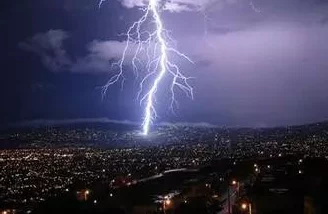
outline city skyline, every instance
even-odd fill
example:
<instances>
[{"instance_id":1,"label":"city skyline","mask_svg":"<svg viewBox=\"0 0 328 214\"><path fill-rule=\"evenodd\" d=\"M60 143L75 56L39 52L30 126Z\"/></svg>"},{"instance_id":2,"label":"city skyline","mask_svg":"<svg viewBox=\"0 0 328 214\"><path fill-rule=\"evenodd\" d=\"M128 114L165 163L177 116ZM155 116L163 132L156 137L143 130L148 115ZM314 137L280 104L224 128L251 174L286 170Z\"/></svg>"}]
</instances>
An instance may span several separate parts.
<instances>
[{"instance_id":1,"label":"city skyline","mask_svg":"<svg viewBox=\"0 0 328 214\"><path fill-rule=\"evenodd\" d=\"M1 182L0 189L1 209L8 212L51 213L42 209L43 205L51 209L66 209L71 206L75 207L86 206L94 212L101 208L101 204L107 204L108 211L119 203L127 208L143 205L151 206L154 213L162 213L157 207L162 202L161 196L168 195L174 204L171 208L178 209L181 198L192 205L203 200L214 203L211 199L216 198L221 203L215 204L216 209L222 210L221 214L226 214L228 208L226 188L231 181L235 181L232 185L237 186L236 180L244 178L239 174L246 171L248 176L256 175L266 178L275 176L285 182L284 186L289 187L288 183L295 175L305 181L302 176L309 176L312 167L305 167L309 162L327 164L328 154L327 140L328 136L328 123L324 123L290 128L254 129L230 129L190 127L162 127L148 137L140 136L133 131L119 130L117 126L110 128L104 125L97 125L53 127L14 130L0 134L0 167L3 172L0 177ZM302 206L303 197L299 198L293 194L289 200L298 200ZM286 189L276 189L273 181L271 189L277 191L294 191ZM244 191L239 196L252 196L251 191ZM232 197L231 202L232 207L241 202ZM273 175L271 170L284 174L283 178L278 175ZM52 205L53 200L60 204L64 203L63 207ZM263 180L258 185L268 185L267 180ZM141 197L133 199L132 193ZM197 196L205 196L210 198L201 199ZM83 203L75 204L78 200ZM198 191L191 191L196 187ZM212 213L203 211L198 213ZM136 211L127 213L140 213ZM304 185L299 182L299 187ZM101 191L97 186L102 186ZM125 195L126 191L131 193ZM252 206L256 203L254 199ZM232 169L234 173L230 175Z\"/></svg>"}]
</instances>

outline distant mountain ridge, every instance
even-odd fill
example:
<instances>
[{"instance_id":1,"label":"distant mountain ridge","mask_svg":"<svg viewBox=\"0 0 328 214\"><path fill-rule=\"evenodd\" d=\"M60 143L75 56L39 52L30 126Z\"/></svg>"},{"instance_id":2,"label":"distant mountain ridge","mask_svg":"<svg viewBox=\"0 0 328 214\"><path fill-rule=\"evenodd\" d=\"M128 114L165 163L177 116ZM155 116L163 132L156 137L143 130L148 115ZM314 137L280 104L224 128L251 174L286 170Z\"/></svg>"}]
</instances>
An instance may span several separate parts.
<instances>
[{"instance_id":1,"label":"distant mountain ridge","mask_svg":"<svg viewBox=\"0 0 328 214\"><path fill-rule=\"evenodd\" d=\"M114 130L118 129L121 130L128 129L126 130L137 129L141 127L140 122L138 122L127 120L116 120L105 118L81 118L79 119L51 120L42 120L44 119L25 121L9 124L6 126L0 127L1 130L15 129L36 128L58 128L63 127L70 128L68 127L81 128L86 128L90 127L97 128L102 128L106 127ZM294 129L309 127L328 126L328 121L322 121L320 122L312 123L308 123L300 125L272 126L274 127L256 127L228 126L219 126L204 122L191 122L193 123L185 122L170 123L168 122L163 122L153 125L156 127L164 127L168 126L179 127L193 127L214 128L223 129L221 128L236 130L248 129L259 130L282 129L287 129L285 128Z\"/></svg>"}]
</instances>

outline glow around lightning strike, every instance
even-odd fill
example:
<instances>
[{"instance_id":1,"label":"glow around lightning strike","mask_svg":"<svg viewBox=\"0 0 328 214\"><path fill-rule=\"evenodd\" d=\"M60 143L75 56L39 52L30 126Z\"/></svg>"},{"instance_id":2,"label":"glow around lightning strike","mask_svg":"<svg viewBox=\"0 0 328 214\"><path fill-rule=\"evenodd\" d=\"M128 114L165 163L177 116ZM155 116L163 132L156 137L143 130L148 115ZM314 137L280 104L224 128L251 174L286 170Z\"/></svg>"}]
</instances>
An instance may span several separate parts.
<instances>
[{"instance_id":1,"label":"glow around lightning strike","mask_svg":"<svg viewBox=\"0 0 328 214\"><path fill-rule=\"evenodd\" d=\"M174 55L193 63L186 55L178 51L172 44L176 44L164 27L160 14L160 7L159 0L149 0L148 6L141 9L145 12L142 17L131 25L126 34L127 39L126 42L121 59L112 66L117 68L117 74L111 77L103 88L103 93L105 94L110 86L120 81L124 82L125 81L123 65L131 64L137 78L144 69L146 72L140 82L140 89L137 96L140 102L140 104L145 106L142 127L142 132L144 135L148 135L152 123L157 118L157 114L155 106L156 102L156 93L163 79L167 77L172 79L170 88L171 96L171 102L170 106L171 110L174 110L174 106L178 104L175 99L175 88L179 88L191 98L193 98L193 90L188 81L190 78L184 76L180 71L179 66L170 60L170 56ZM141 29L149 21L154 24L155 28L153 31L143 30ZM150 81L150 86L147 91L144 85ZM101 4L104 0L99 3Z\"/></svg>"}]
</instances>

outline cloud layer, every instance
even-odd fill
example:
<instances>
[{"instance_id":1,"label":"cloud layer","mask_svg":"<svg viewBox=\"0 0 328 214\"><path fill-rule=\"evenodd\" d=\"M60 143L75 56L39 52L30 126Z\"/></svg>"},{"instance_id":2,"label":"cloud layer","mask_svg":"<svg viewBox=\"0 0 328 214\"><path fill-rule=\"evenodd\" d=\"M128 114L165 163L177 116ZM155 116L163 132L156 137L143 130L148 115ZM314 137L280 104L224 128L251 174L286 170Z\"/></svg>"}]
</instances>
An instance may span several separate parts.
<instances>
[{"instance_id":1,"label":"cloud layer","mask_svg":"<svg viewBox=\"0 0 328 214\"><path fill-rule=\"evenodd\" d=\"M172 12L193 11L202 11L212 4L218 2L222 4L228 3L233 3L237 1L238 0L164 0L159 2L162 4L162 5L163 10L166 10ZM149 0L120 0L120 1L124 7L129 8L139 7L143 7L147 5Z\"/></svg>"},{"instance_id":2,"label":"cloud layer","mask_svg":"<svg viewBox=\"0 0 328 214\"><path fill-rule=\"evenodd\" d=\"M71 67L71 71L76 72L104 72L109 70L110 66L110 62L114 60L118 60L122 56L125 46L125 42L115 41L103 41L95 40L86 46L88 53L86 56L78 58L75 64ZM130 57L129 52L127 57Z\"/></svg>"},{"instance_id":3,"label":"cloud layer","mask_svg":"<svg viewBox=\"0 0 328 214\"><path fill-rule=\"evenodd\" d=\"M72 61L63 44L66 39L69 39L69 33L60 29L50 30L46 32L38 33L25 41L19 43L18 45L22 50L36 54L40 57L42 64L51 71L61 71L84 72L108 72L110 67L111 61L120 59L126 44L124 40L122 42L113 40L103 41L95 40L86 45L87 55L81 57L77 57L77 61ZM132 43L125 57L130 58L135 48Z\"/></svg>"},{"instance_id":4,"label":"cloud layer","mask_svg":"<svg viewBox=\"0 0 328 214\"><path fill-rule=\"evenodd\" d=\"M328 62L326 58L328 51L326 43L328 36L327 14L328 6L324 0L301 1L297 0L255 0L251 2L247 0L213 1L172 0L167 2L163 5L166 10L171 12L192 11L202 11L205 7L207 15L204 25L203 14L198 12L175 14L167 12L162 13L166 29L172 30L173 37L177 40L178 48L196 62L195 66L186 67L182 64L181 69L189 76L195 76L195 102L190 102L182 99L178 114L184 121L206 121L217 124L251 126L259 124L266 125L295 124L321 120L328 117L327 107L328 103L327 87L328 75ZM89 43L80 43L78 47L85 47L86 53L80 50L78 55L69 57L65 49L65 41L69 39L69 34L61 30L52 30L48 32L39 33L20 44L21 48L39 55L44 65L51 71L92 72L110 72L110 64L121 56L124 46L124 41L106 40L99 39L99 34L94 34L90 31ZM122 24L118 27L119 21L112 17L114 25L110 30L115 34L120 33L135 19L139 18L140 13L135 10L126 11L116 2L121 14L126 17L120 19ZM125 8L144 7L146 1L120 1ZM113 11L104 7L102 12L106 15ZM108 29L102 35L102 38L108 38ZM75 39L81 35L71 35ZM92 28L95 32L100 29Z\"/></svg>"},{"instance_id":5,"label":"cloud layer","mask_svg":"<svg viewBox=\"0 0 328 214\"><path fill-rule=\"evenodd\" d=\"M115 120L107 118L78 118L74 119L54 120L44 119L25 121L24 121L17 123L11 125L16 126L21 126L25 127L36 126L52 126L70 124L94 123L107 123L120 124L125 125L140 126L140 124L141 123L128 120ZM194 123L182 122L174 123L166 122L162 122L157 125L164 126L173 126L194 127L205 127L212 128L219 127L205 122Z\"/></svg>"},{"instance_id":6,"label":"cloud layer","mask_svg":"<svg viewBox=\"0 0 328 214\"><path fill-rule=\"evenodd\" d=\"M40 57L42 62L45 67L52 71L57 71L71 66L72 62L68 56L66 51L63 46L64 41L69 38L69 34L62 30L50 30L44 33L39 33L30 38L25 41L18 44L20 48L26 51L35 53Z\"/></svg>"}]
</instances>

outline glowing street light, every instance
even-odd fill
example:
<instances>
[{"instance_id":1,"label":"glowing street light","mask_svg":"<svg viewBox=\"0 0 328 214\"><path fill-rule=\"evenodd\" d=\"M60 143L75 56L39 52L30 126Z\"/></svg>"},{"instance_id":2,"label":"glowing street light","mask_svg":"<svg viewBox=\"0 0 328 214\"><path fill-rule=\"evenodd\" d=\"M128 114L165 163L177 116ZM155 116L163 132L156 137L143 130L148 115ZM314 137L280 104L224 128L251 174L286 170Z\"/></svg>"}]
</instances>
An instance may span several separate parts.
<instances>
[{"instance_id":1,"label":"glowing street light","mask_svg":"<svg viewBox=\"0 0 328 214\"><path fill-rule=\"evenodd\" d=\"M236 180L232 180L231 184L234 186L236 186L238 195L239 195L240 182Z\"/></svg>"},{"instance_id":2,"label":"glowing street light","mask_svg":"<svg viewBox=\"0 0 328 214\"><path fill-rule=\"evenodd\" d=\"M168 200L165 200L165 205L169 206L171 204L171 200L170 199L166 199Z\"/></svg>"},{"instance_id":3,"label":"glowing street light","mask_svg":"<svg viewBox=\"0 0 328 214\"><path fill-rule=\"evenodd\" d=\"M230 184L228 187L228 214L231 214L231 199L230 188ZM237 195L239 198L239 182L235 180L232 180L231 185L233 186L237 186Z\"/></svg>"},{"instance_id":4,"label":"glowing street light","mask_svg":"<svg viewBox=\"0 0 328 214\"><path fill-rule=\"evenodd\" d=\"M167 197L169 196L165 196L163 202L163 210L164 214L166 214L166 207L171 205L172 203L172 201Z\"/></svg>"},{"instance_id":5,"label":"glowing street light","mask_svg":"<svg viewBox=\"0 0 328 214\"><path fill-rule=\"evenodd\" d=\"M88 196L90 193L90 191L89 190L85 190L84 193L84 200L87 201L88 200Z\"/></svg>"},{"instance_id":6,"label":"glowing street light","mask_svg":"<svg viewBox=\"0 0 328 214\"><path fill-rule=\"evenodd\" d=\"M248 203L242 203L241 205L241 209L245 211L248 209L249 213L250 214L252 214L252 208L251 203L246 204Z\"/></svg>"}]
</instances>

